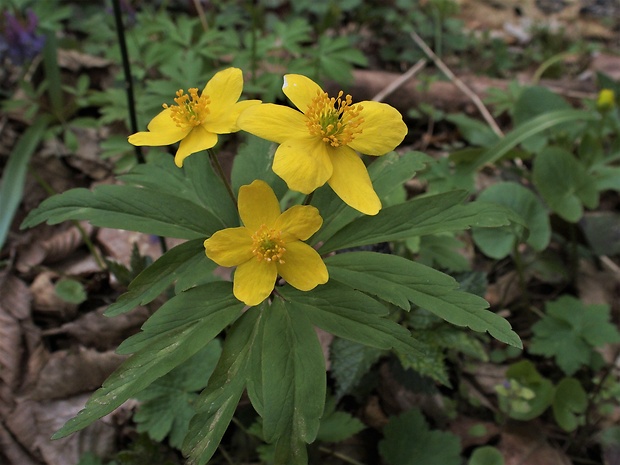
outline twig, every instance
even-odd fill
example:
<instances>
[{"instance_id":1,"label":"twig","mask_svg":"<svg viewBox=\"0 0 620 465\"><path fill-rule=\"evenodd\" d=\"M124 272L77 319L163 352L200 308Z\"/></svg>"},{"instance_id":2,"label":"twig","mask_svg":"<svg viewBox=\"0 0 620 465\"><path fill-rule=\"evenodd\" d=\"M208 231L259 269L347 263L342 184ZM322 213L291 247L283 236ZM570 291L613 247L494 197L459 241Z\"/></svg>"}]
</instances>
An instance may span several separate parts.
<instances>
[{"instance_id":1,"label":"twig","mask_svg":"<svg viewBox=\"0 0 620 465\"><path fill-rule=\"evenodd\" d=\"M322 452L330 454L332 456L337 458L346 463L353 465L363 465L362 463L340 452L336 451L333 450L323 446L320 446L319 449Z\"/></svg>"},{"instance_id":2,"label":"twig","mask_svg":"<svg viewBox=\"0 0 620 465\"><path fill-rule=\"evenodd\" d=\"M460 90L471 99L487 123L491 128L499 137L505 136L480 98L461 80L455 75L439 57L435 54L415 31L411 31L410 35L414 41L433 62L453 83Z\"/></svg>"},{"instance_id":3,"label":"twig","mask_svg":"<svg viewBox=\"0 0 620 465\"><path fill-rule=\"evenodd\" d=\"M386 87L372 98L373 101L381 102L388 96L401 86L405 84L408 80L414 77L420 70L424 68L427 63L425 59L420 59L417 63L403 74L397 79L392 82Z\"/></svg>"},{"instance_id":4,"label":"twig","mask_svg":"<svg viewBox=\"0 0 620 465\"><path fill-rule=\"evenodd\" d=\"M195 8L197 12L202 25L204 31L207 32L208 28L208 24L206 18L205 12L200 0L193 0L193 3Z\"/></svg>"}]
</instances>

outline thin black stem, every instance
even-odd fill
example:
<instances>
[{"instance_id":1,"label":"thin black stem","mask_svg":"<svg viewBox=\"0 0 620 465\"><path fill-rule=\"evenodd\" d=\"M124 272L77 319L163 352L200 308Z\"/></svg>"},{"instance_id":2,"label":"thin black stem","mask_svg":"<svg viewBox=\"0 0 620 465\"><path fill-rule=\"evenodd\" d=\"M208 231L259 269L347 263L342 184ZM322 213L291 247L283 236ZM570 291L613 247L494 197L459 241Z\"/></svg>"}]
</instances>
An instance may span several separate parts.
<instances>
[{"instance_id":1,"label":"thin black stem","mask_svg":"<svg viewBox=\"0 0 620 465\"><path fill-rule=\"evenodd\" d=\"M302 204L303 205L310 205L311 202L314 194L314 191L307 195Z\"/></svg>"},{"instance_id":2,"label":"thin black stem","mask_svg":"<svg viewBox=\"0 0 620 465\"><path fill-rule=\"evenodd\" d=\"M224 171L214 150L212 148L208 150L209 156L211 161L214 168L226 187L227 191L235 206L237 206L237 200L235 196L231 185L227 177L224 172Z\"/></svg>"},{"instance_id":3,"label":"thin black stem","mask_svg":"<svg viewBox=\"0 0 620 465\"><path fill-rule=\"evenodd\" d=\"M127 98L131 129L132 133L138 132L138 128L133 87L133 83L125 36L125 34L120 3L120 0L112 0L116 27L123 66ZM145 159L139 146L135 146L136 160L140 163L144 163Z\"/></svg>"}]
</instances>

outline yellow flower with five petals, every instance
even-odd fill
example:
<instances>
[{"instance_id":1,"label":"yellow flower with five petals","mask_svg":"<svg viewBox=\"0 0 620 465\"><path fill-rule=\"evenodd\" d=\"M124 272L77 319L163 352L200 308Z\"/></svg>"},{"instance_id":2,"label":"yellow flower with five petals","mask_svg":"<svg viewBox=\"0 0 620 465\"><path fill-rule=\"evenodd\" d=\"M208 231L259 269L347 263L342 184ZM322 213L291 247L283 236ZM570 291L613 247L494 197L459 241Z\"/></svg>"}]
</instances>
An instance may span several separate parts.
<instances>
[{"instance_id":1,"label":"yellow flower with five petals","mask_svg":"<svg viewBox=\"0 0 620 465\"><path fill-rule=\"evenodd\" d=\"M238 197L239 213L243 226L220 230L204 241L206 256L218 264L227 267L237 266L234 275L233 292L236 298L250 306L258 305L268 297L273 291L278 274L296 289L308 291L328 281L328 271L318 252L304 242L322 226L322 219L315 207L298 205L294 206L282 213L276 196L270 186L261 180L255 180L251 184L240 187Z\"/></svg>"},{"instance_id":2,"label":"yellow flower with five petals","mask_svg":"<svg viewBox=\"0 0 620 465\"><path fill-rule=\"evenodd\" d=\"M373 187L365 165L356 152L378 156L388 153L401 143L407 133L407 128L400 113L390 105L371 101L364 101L354 104L351 97L340 92L337 97L330 97L313 80L301 75L289 74L284 76L283 92L300 111L282 105L266 104L253 106L242 112L236 124L243 130L279 144L274 157L273 169L287 184L290 189L308 194L327 182L335 192L345 203L363 213L370 215L377 214L381 208L381 203Z\"/></svg>"},{"instance_id":3,"label":"yellow flower with five petals","mask_svg":"<svg viewBox=\"0 0 620 465\"><path fill-rule=\"evenodd\" d=\"M239 131L236 121L240 113L250 106L260 104L260 100L238 101L243 89L243 80L242 71L237 68L229 68L215 74L199 95L198 88L190 88L186 95L183 90L177 91L174 105L163 104L164 109L148 123L148 131L135 133L128 138L131 144L138 146L163 146L181 141L175 157L176 166L182 167L185 158L194 153L214 147L218 139L218 134L225 134Z\"/></svg>"}]
</instances>

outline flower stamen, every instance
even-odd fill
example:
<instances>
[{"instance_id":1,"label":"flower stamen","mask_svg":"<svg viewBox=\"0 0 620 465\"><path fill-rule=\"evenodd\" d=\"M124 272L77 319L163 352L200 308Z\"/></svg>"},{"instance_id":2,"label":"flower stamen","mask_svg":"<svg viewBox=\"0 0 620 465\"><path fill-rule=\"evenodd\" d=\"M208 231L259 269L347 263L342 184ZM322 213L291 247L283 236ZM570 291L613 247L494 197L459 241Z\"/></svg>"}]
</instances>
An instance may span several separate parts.
<instances>
[{"instance_id":1,"label":"flower stamen","mask_svg":"<svg viewBox=\"0 0 620 465\"><path fill-rule=\"evenodd\" d=\"M356 136L362 132L361 126L365 120L359 115L363 109L362 105L358 104L352 105L352 97L348 94L343 98L344 93L341 90L336 98L330 98L326 92L317 91L317 95L312 101L305 113L308 119L306 123L308 130L312 136L319 136L324 142L329 144L334 147L344 146L350 143Z\"/></svg>"},{"instance_id":2,"label":"flower stamen","mask_svg":"<svg viewBox=\"0 0 620 465\"><path fill-rule=\"evenodd\" d=\"M199 96L197 88L189 88L187 94L181 89L176 92L175 105L170 106L164 103L163 108L170 108L172 118L175 122L177 127L183 128L200 126L210 111L208 107L210 103L210 99L208 95L203 94Z\"/></svg>"},{"instance_id":3,"label":"flower stamen","mask_svg":"<svg viewBox=\"0 0 620 465\"><path fill-rule=\"evenodd\" d=\"M285 244L281 237L281 231L268 228L265 224L262 224L260 228L251 236L253 241L252 253L254 254L259 261L264 260L268 262L273 262L281 264L285 263L282 257L286 251Z\"/></svg>"}]
</instances>

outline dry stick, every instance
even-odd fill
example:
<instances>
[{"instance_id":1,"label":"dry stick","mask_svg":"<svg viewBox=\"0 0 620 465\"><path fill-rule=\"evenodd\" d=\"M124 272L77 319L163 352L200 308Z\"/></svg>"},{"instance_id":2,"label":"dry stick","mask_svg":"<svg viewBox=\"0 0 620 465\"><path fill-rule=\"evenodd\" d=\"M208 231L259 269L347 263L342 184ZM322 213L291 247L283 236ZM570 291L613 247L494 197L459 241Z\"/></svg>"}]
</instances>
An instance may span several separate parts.
<instances>
[{"instance_id":1,"label":"dry stick","mask_svg":"<svg viewBox=\"0 0 620 465\"><path fill-rule=\"evenodd\" d=\"M405 84L408 80L414 77L420 70L424 68L427 63L425 59L420 59L417 63L403 74L397 79L392 82L386 87L372 98L371 100L379 102L383 101L385 98L391 94L401 86Z\"/></svg>"},{"instance_id":2,"label":"dry stick","mask_svg":"<svg viewBox=\"0 0 620 465\"><path fill-rule=\"evenodd\" d=\"M206 18L205 11L202 4L200 0L193 0L193 3L198 15L204 31L207 32L208 28L208 24Z\"/></svg>"},{"instance_id":3,"label":"dry stick","mask_svg":"<svg viewBox=\"0 0 620 465\"><path fill-rule=\"evenodd\" d=\"M453 83L460 90L471 99L487 123L491 128L499 137L505 136L480 98L461 80L455 75L439 57L435 54L415 31L413 31L409 34L416 43L433 62Z\"/></svg>"}]
</instances>

